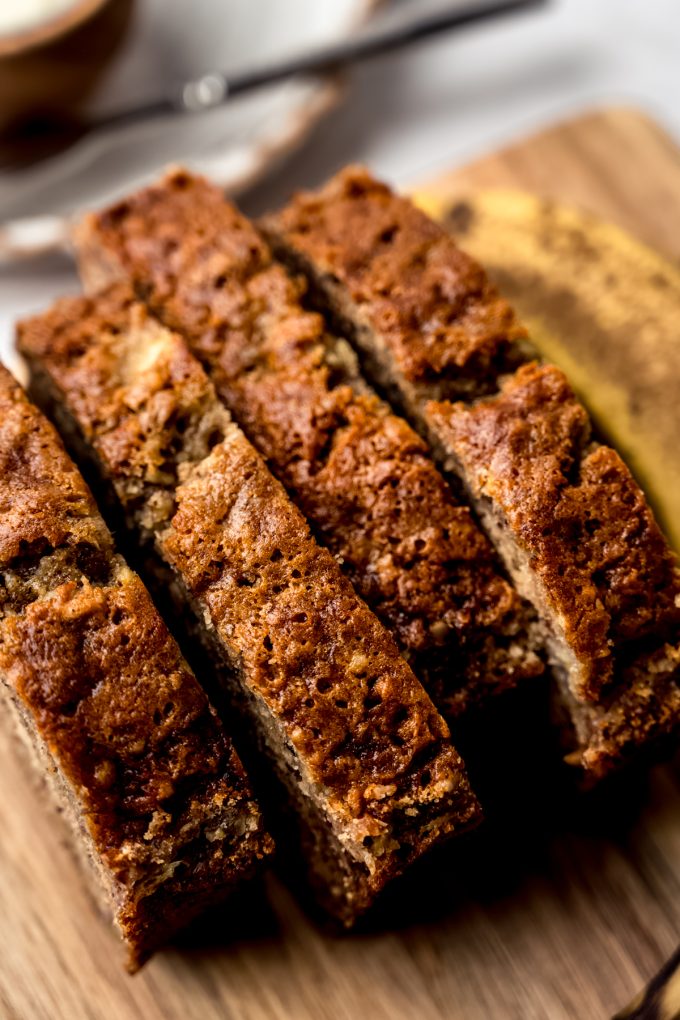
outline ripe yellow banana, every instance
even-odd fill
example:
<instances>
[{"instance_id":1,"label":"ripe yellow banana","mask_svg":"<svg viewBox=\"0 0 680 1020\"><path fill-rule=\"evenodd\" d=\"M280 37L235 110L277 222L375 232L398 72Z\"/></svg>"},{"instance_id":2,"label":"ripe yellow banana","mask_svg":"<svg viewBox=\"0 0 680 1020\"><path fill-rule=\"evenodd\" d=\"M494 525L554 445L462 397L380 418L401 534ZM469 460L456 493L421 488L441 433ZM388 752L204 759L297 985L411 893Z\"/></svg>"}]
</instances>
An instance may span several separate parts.
<instances>
[{"instance_id":1,"label":"ripe yellow banana","mask_svg":"<svg viewBox=\"0 0 680 1020\"><path fill-rule=\"evenodd\" d=\"M669 538L680 552L680 268L615 226L568 207L520 192L490 189L451 203L424 193L414 196L423 209L446 224L464 249L481 262L502 291L520 313L543 357L561 366L593 416L597 429L620 451L646 491Z\"/></svg>"}]
</instances>

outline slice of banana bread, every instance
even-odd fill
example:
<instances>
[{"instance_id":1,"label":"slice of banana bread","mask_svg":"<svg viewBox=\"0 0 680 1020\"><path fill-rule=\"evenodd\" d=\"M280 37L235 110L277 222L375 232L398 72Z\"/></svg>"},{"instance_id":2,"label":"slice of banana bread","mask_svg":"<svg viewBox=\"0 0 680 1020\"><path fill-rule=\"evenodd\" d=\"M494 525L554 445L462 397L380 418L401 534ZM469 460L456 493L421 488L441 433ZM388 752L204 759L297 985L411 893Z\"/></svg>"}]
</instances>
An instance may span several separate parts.
<instances>
[{"instance_id":1,"label":"slice of banana bread","mask_svg":"<svg viewBox=\"0 0 680 1020\"><path fill-rule=\"evenodd\" d=\"M543 623L546 643L578 732L578 752L570 756L598 775L656 737L677 728L680 705L675 667L680 620L680 587L676 562L657 526L642 493L614 451L590 442L588 417L558 369L528 364L532 355L524 329L478 265L457 248L445 231L362 169L349 168L318 193L299 195L279 214L266 220L264 230L279 255L309 276L317 295L361 352L370 376L401 406L421 433L428 437L443 467L462 481L520 593L533 602Z\"/></svg>"},{"instance_id":2,"label":"slice of banana bread","mask_svg":"<svg viewBox=\"0 0 680 1020\"><path fill-rule=\"evenodd\" d=\"M194 608L206 646L226 669L224 676L285 786L298 823L313 885L321 904L349 925L386 883L429 846L477 821L478 809L460 759L449 742L447 727L383 628L353 590L328 551L315 544L306 523L217 398L212 384L182 339L153 320L125 284L117 284L94 299L81 298L59 302L52 311L19 327L19 348L29 360L34 388L77 444L84 442L117 494L130 526L155 545L159 559L175 569L174 594Z\"/></svg>"},{"instance_id":3,"label":"slice of banana bread","mask_svg":"<svg viewBox=\"0 0 680 1020\"><path fill-rule=\"evenodd\" d=\"M202 910L224 898L238 882L249 876L272 847L241 763L207 699L158 614L144 586L114 550L112 540L88 490L53 429L27 399L7 371L0 366L0 688L25 745L40 768L73 831L77 848L99 878L101 897L128 946L130 969L135 970L159 946Z\"/></svg>"},{"instance_id":4,"label":"slice of banana bread","mask_svg":"<svg viewBox=\"0 0 680 1020\"><path fill-rule=\"evenodd\" d=\"M426 445L403 419L396 417L362 380L352 348L326 330L321 317L304 309L302 285L277 264L256 229L207 181L178 171L92 221L87 252L99 244L105 257L114 255L160 320L183 335L212 379L217 392L367 602L389 630L442 712L451 719L544 669L533 647L540 639L531 633L533 613L496 569L493 551L466 507L459 504L428 454Z\"/></svg>"}]
</instances>

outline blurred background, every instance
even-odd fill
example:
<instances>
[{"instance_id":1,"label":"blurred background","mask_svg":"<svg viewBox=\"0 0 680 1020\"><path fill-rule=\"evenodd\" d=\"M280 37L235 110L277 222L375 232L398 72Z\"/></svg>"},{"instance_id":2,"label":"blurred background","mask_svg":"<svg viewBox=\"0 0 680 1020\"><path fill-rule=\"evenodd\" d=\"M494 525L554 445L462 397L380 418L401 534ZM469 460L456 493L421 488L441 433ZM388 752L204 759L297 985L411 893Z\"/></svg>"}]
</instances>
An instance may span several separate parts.
<instances>
[{"instance_id":1,"label":"blurred background","mask_svg":"<svg viewBox=\"0 0 680 1020\"><path fill-rule=\"evenodd\" d=\"M13 238L47 247L62 236L63 219L135 186L168 163L182 161L210 174L239 196L247 212L278 205L297 187L316 184L343 164L360 160L403 188L578 111L607 104L634 105L651 113L674 135L680 137L680 108L677 103L680 6L677 0L553 0L541 7L440 36L370 60L335 77L295 79L230 101L225 107L189 118L158 119L88 137L45 162L16 166L0 161L0 254ZM212 70L241 71L347 37L366 26L396 26L460 4L436 0L132 0L0 0L0 137L21 119L41 114L46 98L91 117L171 92L182 82ZM13 320L75 285L75 275L67 260L51 257L0 269L0 351L6 351ZM28 218L20 235L7 230L7 223Z\"/></svg>"},{"instance_id":2,"label":"blurred background","mask_svg":"<svg viewBox=\"0 0 680 1020\"><path fill-rule=\"evenodd\" d=\"M369 162L377 173L407 187L578 111L607 104L635 105L651 113L680 139L680 4L675 0L551 0L543 10L510 16L378 59L352 73L345 103L322 123L312 139L289 162L283 173L256 190L255 198L264 205L279 202L304 179L321 180L346 161ZM384 5L399 19L453 5L429 0L395 0Z\"/></svg>"}]
</instances>

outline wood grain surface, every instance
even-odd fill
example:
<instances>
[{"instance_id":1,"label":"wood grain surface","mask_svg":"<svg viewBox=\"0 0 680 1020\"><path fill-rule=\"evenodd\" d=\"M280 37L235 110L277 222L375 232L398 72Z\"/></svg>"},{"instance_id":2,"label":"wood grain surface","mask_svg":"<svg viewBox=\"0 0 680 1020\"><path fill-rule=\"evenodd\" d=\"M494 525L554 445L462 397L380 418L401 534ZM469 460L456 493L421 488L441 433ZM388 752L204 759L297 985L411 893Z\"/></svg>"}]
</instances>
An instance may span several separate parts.
<instances>
[{"instance_id":1,"label":"wood grain surface","mask_svg":"<svg viewBox=\"0 0 680 1020\"><path fill-rule=\"evenodd\" d=\"M364 931L344 938L323 931L310 920L280 880L273 876L194 928L177 947L163 952L133 979L125 975L117 939L94 905L54 813L47 808L10 732L0 725L0 1018L14 1020L313 1020L606 1020L628 1003L671 955L680 939L680 761L655 769L650 778L628 777L587 799L575 797L543 763L543 737L535 724L543 709L535 706L502 716L465 741L477 769L489 765L480 782L489 793L491 819L486 829L442 851L398 885ZM589 116L559 127L435 183L430 193L447 200L481 186L523 187L572 202L621 224L672 255L680 255L680 155L657 127L633 111L617 110Z\"/></svg>"}]
</instances>

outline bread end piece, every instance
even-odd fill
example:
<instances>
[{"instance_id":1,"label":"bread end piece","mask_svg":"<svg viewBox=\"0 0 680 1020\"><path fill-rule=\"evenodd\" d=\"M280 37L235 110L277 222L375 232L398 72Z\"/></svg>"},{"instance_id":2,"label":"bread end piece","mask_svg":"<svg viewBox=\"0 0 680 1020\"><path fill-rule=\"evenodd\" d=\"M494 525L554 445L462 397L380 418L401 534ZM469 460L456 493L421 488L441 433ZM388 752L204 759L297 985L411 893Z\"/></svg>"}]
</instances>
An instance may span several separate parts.
<instances>
[{"instance_id":1,"label":"bread end piece","mask_svg":"<svg viewBox=\"0 0 680 1020\"><path fill-rule=\"evenodd\" d=\"M82 479L66 455L58 437L5 370L0 369L0 577L0 677L4 696L29 755L37 764L73 833L75 850L98 879L99 899L112 915L129 950L129 969L135 971L159 947L205 908L225 898L237 884L254 873L273 847L240 761L213 710L139 580L114 551L111 538Z\"/></svg>"}]
</instances>

